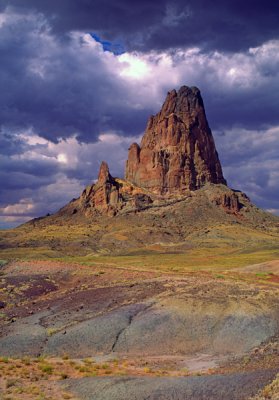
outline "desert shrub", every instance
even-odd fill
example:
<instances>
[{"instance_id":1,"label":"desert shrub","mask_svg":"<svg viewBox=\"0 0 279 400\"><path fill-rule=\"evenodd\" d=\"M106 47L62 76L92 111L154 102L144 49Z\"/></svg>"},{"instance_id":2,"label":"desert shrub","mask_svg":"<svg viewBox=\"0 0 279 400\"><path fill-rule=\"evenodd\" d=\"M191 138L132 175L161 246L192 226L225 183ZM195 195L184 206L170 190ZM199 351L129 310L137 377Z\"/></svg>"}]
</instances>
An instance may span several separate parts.
<instances>
[{"instance_id":1,"label":"desert shrub","mask_svg":"<svg viewBox=\"0 0 279 400\"><path fill-rule=\"evenodd\" d=\"M5 265L9 262L6 260L0 259L0 267L6 266Z\"/></svg>"},{"instance_id":2,"label":"desert shrub","mask_svg":"<svg viewBox=\"0 0 279 400\"><path fill-rule=\"evenodd\" d=\"M12 387L15 386L16 386L17 382L17 380L15 379L8 379L6 383L6 387L7 389Z\"/></svg>"},{"instance_id":3,"label":"desert shrub","mask_svg":"<svg viewBox=\"0 0 279 400\"><path fill-rule=\"evenodd\" d=\"M41 371L50 375L50 373L51 375L53 371L53 367L52 366L48 364L45 364L40 366Z\"/></svg>"},{"instance_id":4,"label":"desert shrub","mask_svg":"<svg viewBox=\"0 0 279 400\"><path fill-rule=\"evenodd\" d=\"M48 328L47 331L47 336L49 336L49 337L53 335L59 331L55 328Z\"/></svg>"},{"instance_id":5,"label":"desert shrub","mask_svg":"<svg viewBox=\"0 0 279 400\"><path fill-rule=\"evenodd\" d=\"M24 356L22 360L23 364L24 364L28 366L31 365L31 361L29 357L27 356L25 356L25 358Z\"/></svg>"}]
</instances>

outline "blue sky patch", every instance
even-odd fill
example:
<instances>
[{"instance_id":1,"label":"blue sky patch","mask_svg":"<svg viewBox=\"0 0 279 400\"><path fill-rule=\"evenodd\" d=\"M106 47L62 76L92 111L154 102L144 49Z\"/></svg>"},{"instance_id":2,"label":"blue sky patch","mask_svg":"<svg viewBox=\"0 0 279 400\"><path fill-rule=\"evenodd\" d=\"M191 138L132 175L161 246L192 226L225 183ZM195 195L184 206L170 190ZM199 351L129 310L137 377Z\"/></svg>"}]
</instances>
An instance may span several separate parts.
<instances>
[{"instance_id":1,"label":"blue sky patch","mask_svg":"<svg viewBox=\"0 0 279 400\"><path fill-rule=\"evenodd\" d=\"M102 45L104 51L108 51L111 52L116 55L120 55L126 52L123 44L119 42L113 42L101 39L101 37L95 33L90 33L91 35L94 39L95 40Z\"/></svg>"}]
</instances>

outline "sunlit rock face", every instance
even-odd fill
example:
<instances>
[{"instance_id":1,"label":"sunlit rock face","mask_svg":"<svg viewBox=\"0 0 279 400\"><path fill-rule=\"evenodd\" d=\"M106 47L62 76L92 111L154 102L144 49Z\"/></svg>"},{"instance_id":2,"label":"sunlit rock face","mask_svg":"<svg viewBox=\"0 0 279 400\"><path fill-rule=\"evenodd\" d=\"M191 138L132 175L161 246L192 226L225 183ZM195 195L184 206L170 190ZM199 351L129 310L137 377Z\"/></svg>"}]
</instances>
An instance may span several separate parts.
<instances>
[{"instance_id":1,"label":"sunlit rock face","mask_svg":"<svg viewBox=\"0 0 279 400\"><path fill-rule=\"evenodd\" d=\"M119 193L119 186L115 179L110 175L109 168L107 163L103 161L101 164L98 176L98 181L93 185L86 188L83 192L81 196L81 202L85 204L88 207L94 208L102 212L109 212L113 213L113 207L118 205L121 201L121 197Z\"/></svg>"},{"instance_id":2,"label":"sunlit rock face","mask_svg":"<svg viewBox=\"0 0 279 400\"><path fill-rule=\"evenodd\" d=\"M160 112L156 115L149 118L146 130L140 145L133 143L129 150L128 159L126 164L125 179L136 185L147 189L155 193L162 194L182 193L186 191L199 189L207 183L226 184L212 134L208 124L200 91L195 87L182 86L179 91L173 90L168 94Z\"/></svg>"}]
</instances>

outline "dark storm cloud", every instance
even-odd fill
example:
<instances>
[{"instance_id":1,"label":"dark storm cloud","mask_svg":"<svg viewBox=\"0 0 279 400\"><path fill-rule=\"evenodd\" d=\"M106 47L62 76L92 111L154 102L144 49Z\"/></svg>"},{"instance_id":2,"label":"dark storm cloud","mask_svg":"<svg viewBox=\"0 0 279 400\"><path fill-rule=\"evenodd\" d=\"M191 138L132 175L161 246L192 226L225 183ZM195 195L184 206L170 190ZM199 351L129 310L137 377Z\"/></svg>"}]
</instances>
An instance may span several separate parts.
<instances>
[{"instance_id":1,"label":"dark storm cloud","mask_svg":"<svg viewBox=\"0 0 279 400\"><path fill-rule=\"evenodd\" d=\"M24 152L25 148L26 148L25 143L24 141L17 137L9 133L5 133L0 131L0 144L1 154L5 155L7 157L20 152Z\"/></svg>"},{"instance_id":2,"label":"dark storm cloud","mask_svg":"<svg viewBox=\"0 0 279 400\"><path fill-rule=\"evenodd\" d=\"M97 32L107 40L114 41L122 40L129 50L140 50L147 51L153 49L159 50L189 46L197 46L207 49L216 49L224 51L240 51L258 45L279 35L279 2L272 0L263 1L259 0L229 0L225 1L221 0L210 1L206 0L185 0L170 1L166 0L154 1L145 0L135 1L123 0L119 1L111 0L53 0L43 1L31 0L27 1L17 0L10 0L8 4L25 11L36 10L46 15L56 33L66 33L73 30L80 30Z\"/></svg>"},{"instance_id":3,"label":"dark storm cloud","mask_svg":"<svg viewBox=\"0 0 279 400\"><path fill-rule=\"evenodd\" d=\"M254 203L260 207L267 209L274 210L279 214L278 200L279 198L279 189L278 185L279 175L279 162L278 158L279 150L279 127L262 131L241 129L235 128L224 132L215 132L215 139L221 161L228 184L232 187L246 192Z\"/></svg>"},{"instance_id":4,"label":"dark storm cloud","mask_svg":"<svg viewBox=\"0 0 279 400\"><path fill-rule=\"evenodd\" d=\"M242 53L229 54L217 52L208 52L196 51L192 52L182 51L170 53L173 64L173 73L177 73L181 84L186 83L190 86L198 86L201 90L210 124L213 130L229 129L233 126L244 127L248 129L260 129L279 124L279 54L279 41L270 41L265 44ZM168 90L173 88L169 85ZM157 62L155 57L154 64Z\"/></svg>"},{"instance_id":5,"label":"dark storm cloud","mask_svg":"<svg viewBox=\"0 0 279 400\"><path fill-rule=\"evenodd\" d=\"M212 129L228 128L234 125L238 125L239 127L256 128L268 127L279 123L279 98L278 94L279 88L279 82L275 82L275 79L271 79L264 87L252 88L248 90L239 90L236 88L232 88L225 93L221 93L216 90L204 87L203 96L207 106L206 110L210 120ZM201 82L201 88L205 84Z\"/></svg>"},{"instance_id":6,"label":"dark storm cloud","mask_svg":"<svg viewBox=\"0 0 279 400\"><path fill-rule=\"evenodd\" d=\"M143 122L143 111L135 110L127 98L128 94L124 82L116 80L114 75L108 69L108 65L100 57L101 49L90 50L88 43L84 42L82 36L76 36L63 44L48 32L48 27L44 19L36 14L17 17L12 17L0 28L0 52L1 56L0 77L1 88L0 99L0 117L1 125L10 129L26 129L31 126L42 136L52 141L78 134L81 140L88 141L95 141L102 130L129 130L130 135L139 130Z\"/></svg>"},{"instance_id":7,"label":"dark storm cloud","mask_svg":"<svg viewBox=\"0 0 279 400\"><path fill-rule=\"evenodd\" d=\"M32 159L26 157L26 153L32 149L32 146L28 145L22 138L7 134L0 133L0 188L0 209L8 204L13 204L19 202L17 201L28 194L30 197L33 194L40 188L56 182L57 177L56 176L59 171L57 167L57 162L50 158Z\"/></svg>"},{"instance_id":8,"label":"dark storm cloud","mask_svg":"<svg viewBox=\"0 0 279 400\"><path fill-rule=\"evenodd\" d=\"M138 135L144 128L148 115L157 111L158 104L140 97L141 87L122 78L118 72L119 62L111 53L104 53L100 46L92 49L81 34L71 34L66 41L61 41L49 31L49 24L60 18L59 11L66 18L69 11L62 13L64 2L34 2L49 16L47 21L42 15L30 13L31 2L25 2L26 14L8 14L8 19L0 28L0 52L1 56L0 77L1 90L0 97L0 124L10 130L33 128L37 133L53 142L77 134L81 141L90 142L97 140L100 132L111 130L118 131L125 135ZM236 82L235 86L227 87L227 79L216 81L218 70L231 68L227 59L225 66L222 58L212 66L210 60L217 56L203 51L195 58L179 56L172 48L170 52L173 64L185 69L185 73L181 75L179 83L199 86L205 99L208 116L214 129L225 128L237 123L241 125L260 126L279 123L278 75L279 67L279 59L264 55L260 60L253 60L254 54L246 52L246 58L257 64L255 68L258 81L246 87ZM182 10L178 15L168 6L168 17L163 21L176 29L187 12ZM163 101L166 91L173 88L166 77L156 100ZM188 66L197 62L196 73L190 74ZM151 66L156 72L156 57L150 56ZM151 7L148 2L136 5L136 9L142 7ZM144 84L155 84L158 78L155 74L152 81ZM69 10L75 11L75 3L70 3ZM233 62L242 69L242 60ZM23 12L24 4L17 2L19 9ZM203 57L209 62L200 64ZM81 6L78 15L84 10ZM86 3L90 8L92 3Z\"/></svg>"},{"instance_id":9,"label":"dark storm cloud","mask_svg":"<svg viewBox=\"0 0 279 400\"><path fill-rule=\"evenodd\" d=\"M1 132L0 137L0 154L0 212L0 228L17 225L33 217L44 215L56 211L74 197L78 197L86 185L90 184L97 176L99 167L102 160L110 160L111 170L115 176L123 174L123 164L129 144L134 138L122 138L114 134L102 136L96 143L80 144L75 137L55 143L45 140L30 132L13 135Z\"/></svg>"}]
</instances>

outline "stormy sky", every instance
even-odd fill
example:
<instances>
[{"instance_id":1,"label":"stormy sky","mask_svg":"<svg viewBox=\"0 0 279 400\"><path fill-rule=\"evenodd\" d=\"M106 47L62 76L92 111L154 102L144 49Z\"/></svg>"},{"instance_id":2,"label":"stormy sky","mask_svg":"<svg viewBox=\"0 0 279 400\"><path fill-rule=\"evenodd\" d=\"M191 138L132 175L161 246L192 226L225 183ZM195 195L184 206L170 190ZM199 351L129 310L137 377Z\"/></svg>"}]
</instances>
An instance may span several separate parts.
<instances>
[{"instance_id":1,"label":"stormy sky","mask_svg":"<svg viewBox=\"0 0 279 400\"><path fill-rule=\"evenodd\" d=\"M129 144L139 140L144 131L148 116L158 111L168 91L181 85L198 86L204 99L208 120L212 129L226 179L231 187L244 191L256 205L275 213L279 213L279 2L250 0L180 0L174 1L124 0L0 0L0 227L5 228L17 225L31 218L54 212L82 191L83 187L96 179L100 162L106 159L113 175L122 177Z\"/></svg>"}]
</instances>

